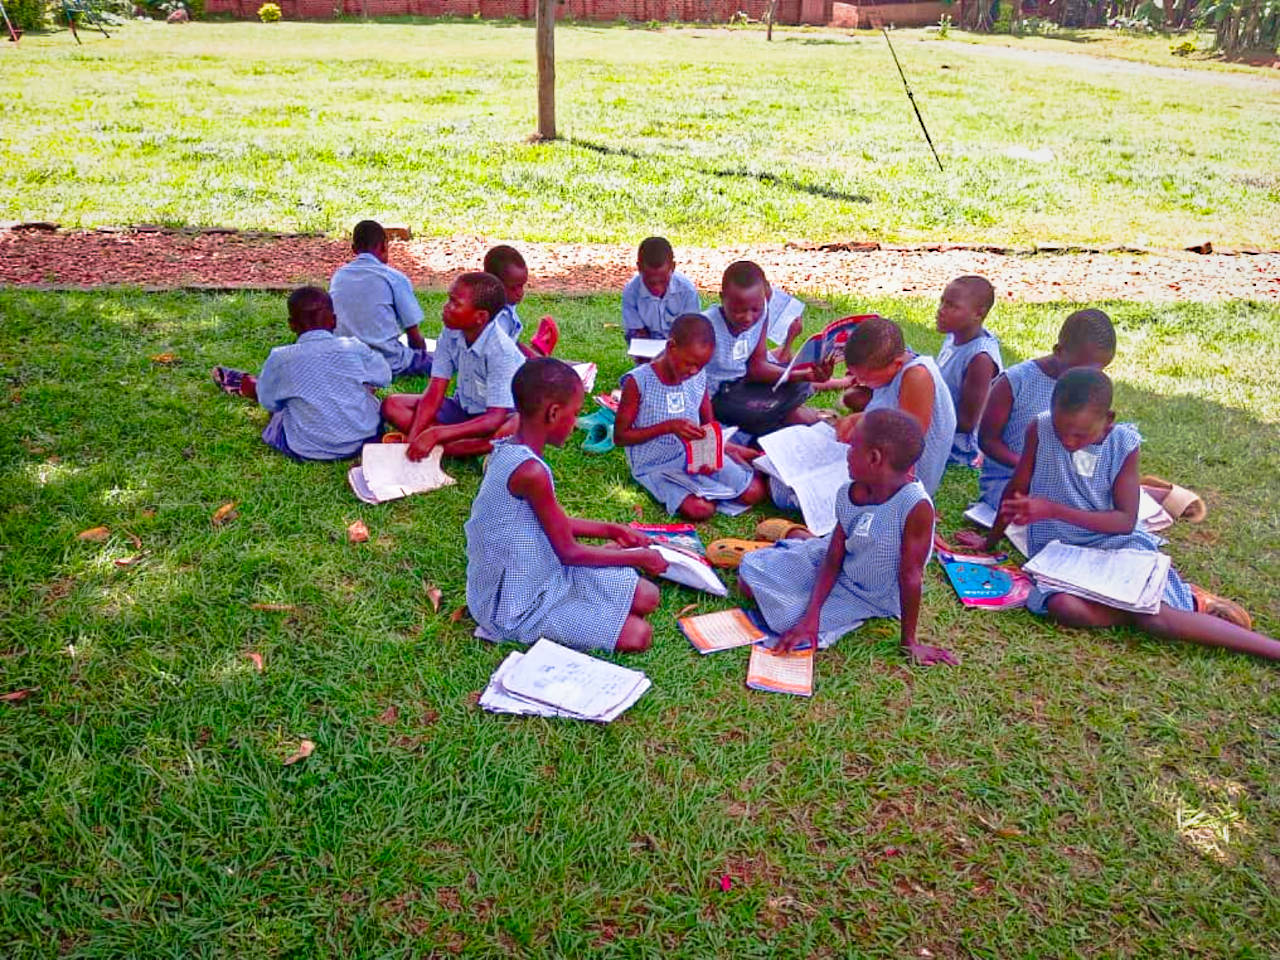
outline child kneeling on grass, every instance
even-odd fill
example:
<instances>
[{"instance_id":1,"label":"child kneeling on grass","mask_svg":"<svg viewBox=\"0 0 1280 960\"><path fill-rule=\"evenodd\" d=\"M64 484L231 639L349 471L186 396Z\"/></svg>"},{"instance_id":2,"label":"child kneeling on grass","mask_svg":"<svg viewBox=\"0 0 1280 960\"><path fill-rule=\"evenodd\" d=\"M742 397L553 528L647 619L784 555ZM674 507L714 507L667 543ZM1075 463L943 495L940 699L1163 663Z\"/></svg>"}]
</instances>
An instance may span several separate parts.
<instances>
[{"instance_id":1,"label":"child kneeling on grass","mask_svg":"<svg viewBox=\"0 0 1280 960\"><path fill-rule=\"evenodd\" d=\"M917 642L923 570L931 554L935 516L930 496L910 472L924 447L924 435L916 419L900 410L880 409L863 414L854 425L847 459L852 482L839 490L836 497L837 528L820 539L798 527L770 548L756 550L743 557L738 574L743 594L755 600L769 628L780 635L778 648L784 652L807 645L827 646L873 617L901 618L901 646L910 659L920 665L958 662L949 651Z\"/></svg>"},{"instance_id":2,"label":"child kneeling on grass","mask_svg":"<svg viewBox=\"0 0 1280 960\"><path fill-rule=\"evenodd\" d=\"M452 283L442 313L444 329L436 347L429 384L421 395L391 394L383 400L383 417L404 433L409 444L407 455L410 460L424 459L436 445L442 445L446 456L457 457L490 453L493 439L510 434L515 428L511 382L525 358L493 320L506 302L501 281L487 273L465 273ZM455 396L445 397L445 391L456 373Z\"/></svg>"},{"instance_id":3,"label":"child kneeling on grass","mask_svg":"<svg viewBox=\"0 0 1280 960\"><path fill-rule=\"evenodd\" d=\"M330 296L318 287L306 286L294 291L288 299L288 325L298 338L294 344L273 348L257 378L245 372L222 367L214 368L214 380L226 391L254 399L272 415L261 437L269 446L297 460L339 460L357 455L366 442L376 441L381 422L375 389L389 386L392 373L385 359L358 339L334 336L336 320Z\"/></svg>"},{"instance_id":4,"label":"child kneeling on grass","mask_svg":"<svg viewBox=\"0 0 1280 960\"><path fill-rule=\"evenodd\" d=\"M574 369L553 358L533 358L523 366L512 384L520 422L515 436L495 446L465 527L468 560L466 592L468 607L477 624L493 636L531 644L542 636L581 651L638 652L650 646L652 629L645 619L657 606L661 597L655 584L638 576L636 569L657 576L667 564L649 545L648 538L623 525L567 517L557 499L551 470L541 456L546 445L561 447L574 429L585 391ZM613 546L592 546L580 543L579 538L613 540Z\"/></svg>"},{"instance_id":5,"label":"child kneeling on grass","mask_svg":"<svg viewBox=\"0 0 1280 960\"><path fill-rule=\"evenodd\" d=\"M624 447L632 476L660 502L669 513L695 521L709 520L717 511L717 503L735 503L747 508L762 501L768 492L764 479L746 463L750 453L727 444L723 468L690 474L685 468L688 460L683 442L701 439L704 425L714 420L706 383L706 366L715 349L715 335L709 320L699 313L686 313L677 318L670 328L666 348L650 363L640 365L624 376L613 436L615 444Z\"/></svg>"},{"instance_id":6,"label":"child kneeling on grass","mask_svg":"<svg viewBox=\"0 0 1280 960\"><path fill-rule=\"evenodd\" d=\"M995 526L984 540L969 531L956 538L965 545L993 549L1009 523L1028 524L1028 553L1033 557L1052 541L1103 550L1158 550L1158 543L1150 534L1136 528L1139 499L1139 434L1132 425L1114 423L1111 380L1098 369L1080 368L1062 373L1053 388L1050 411L1040 414L1026 429L1021 458L1004 492ZM1160 638L1190 641L1280 660L1280 642L1252 631L1250 617L1239 605L1183 581L1176 571L1170 570L1158 613L1136 614L1066 593L1033 589L1026 607L1068 626L1097 628L1130 625Z\"/></svg>"}]
</instances>

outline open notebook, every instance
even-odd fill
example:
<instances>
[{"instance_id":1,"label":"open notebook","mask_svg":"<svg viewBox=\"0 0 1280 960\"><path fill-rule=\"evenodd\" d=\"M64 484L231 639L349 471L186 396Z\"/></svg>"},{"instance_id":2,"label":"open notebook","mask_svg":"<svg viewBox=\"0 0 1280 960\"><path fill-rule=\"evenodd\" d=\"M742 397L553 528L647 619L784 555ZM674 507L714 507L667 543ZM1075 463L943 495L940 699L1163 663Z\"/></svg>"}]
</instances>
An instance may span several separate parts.
<instances>
[{"instance_id":1,"label":"open notebook","mask_svg":"<svg viewBox=\"0 0 1280 960\"><path fill-rule=\"evenodd\" d=\"M661 576L673 582L704 591L716 596L727 596L727 588L705 560L684 551L654 543L651 548L659 553L667 562L668 566Z\"/></svg>"},{"instance_id":2,"label":"open notebook","mask_svg":"<svg viewBox=\"0 0 1280 960\"><path fill-rule=\"evenodd\" d=\"M443 448L437 445L427 457L420 461L411 461L407 457L408 444L371 444L364 445L360 465L351 467L348 473L349 484L358 498L367 503L376 504L418 493L429 492L456 483L441 467Z\"/></svg>"},{"instance_id":3,"label":"open notebook","mask_svg":"<svg viewBox=\"0 0 1280 960\"><path fill-rule=\"evenodd\" d=\"M552 717L565 717L604 723L610 722L636 702L653 684L642 671L622 667L567 648L544 638L539 640L524 653L512 652L494 673L478 703L491 712Z\"/></svg>"},{"instance_id":4,"label":"open notebook","mask_svg":"<svg viewBox=\"0 0 1280 960\"><path fill-rule=\"evenodd\" d=\"M686 454L686 473L695 474L706 467L716 471L724 468L724 431L718 422L713 421L703 425L702 437L694 441L682 440Z\"/></svg>"},{"instance_id":5,"label":"open notebook","mask_svg":"<svg viewBox=\"0 0 1280 960\"><path fill-rule=\"evenodd\" d=\"M666 345L666 340L653 339L636 337L630 340L627 353L633 358L643 360L650 360L662 353Z\"/></svg>"},{"instance_id":6,"label":"open notebook","mask_svg":"<svg viewBox=\"0 0 1280 960\"><path fill-rule=\"evenodd\" d=\"M678 619L677 625L698 652L703 655L757 643L767 635L755 625L742 609L733 609Z\"/></svg>"},{"instance_id":7,"label":"open notebook","mask_svg":"<svg viewBox=\"0 0 1280 960\"><path fill-rule=\"evenodd\" d=\"M775 652L761 645L756 645L751 648L746 684L750 689L812 697L815 652L812 647L784 654Z\"/></svg>"},{"instance_id":8,"label":"open notebook","mask_svg":"<svg viewBox=\"0 0 1280 960\"><path fill-rule=\"evenodd\" d=\"M1168 527L1174 521L1158 502L1143 490L1140 494L1137 527L1153 534ZM978 525L990 529L995 523L996 511L984 502L978 501L970 506L964 513L964 517ZM1006 528L1005 536L1024 556L1028 555L1028 545L1027 530L1025 526L1012 524Z\"/></svg>"},{"instance_id":9,"label":"open notebook","mask_svg":"<svg viewBox=\"0 0 1280 960\"><path fill-rule=\"evenodd\" d=\"M757 468L775 476L794 491L808 528L818 536L824 536L836 527L835 501L840 487L849 482L847 459L849 447L836 439L834 428L825 422L812 425L797 425L784 428L759 438L759 444L767 455L767 464L756 461Z\"/></svg>"}]
</instances>

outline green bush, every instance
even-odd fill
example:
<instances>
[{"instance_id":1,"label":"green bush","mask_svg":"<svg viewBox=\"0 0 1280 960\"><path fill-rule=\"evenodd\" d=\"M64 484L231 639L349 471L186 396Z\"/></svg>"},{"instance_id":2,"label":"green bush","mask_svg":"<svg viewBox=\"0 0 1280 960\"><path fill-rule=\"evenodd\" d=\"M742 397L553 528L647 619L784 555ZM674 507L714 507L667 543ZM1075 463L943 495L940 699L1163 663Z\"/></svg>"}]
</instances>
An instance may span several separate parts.
<instances>
[{"instance_id":1,"label":"green bush","mask_svg":"<svg viewBox=\"0 0 1280 960\"><path fill-rule=\"evenodd\" d=\"M276 3L265 3L258 9L257 14L260 20L264 23L269 23L279 21L282 16L281 8Z\"/></svg>"},{"instance_id":2,"label":"green bush","mask_svg":"<svg viewBox=\"0 0 1280 960\"><path fill-rule=\"evenodd\" d=\"M48 26L50 17L50 9L48 0L6 0L5 8L11 21L15 27L24 31L30 31L41 30Z\"/></svg>"}]
</instances>

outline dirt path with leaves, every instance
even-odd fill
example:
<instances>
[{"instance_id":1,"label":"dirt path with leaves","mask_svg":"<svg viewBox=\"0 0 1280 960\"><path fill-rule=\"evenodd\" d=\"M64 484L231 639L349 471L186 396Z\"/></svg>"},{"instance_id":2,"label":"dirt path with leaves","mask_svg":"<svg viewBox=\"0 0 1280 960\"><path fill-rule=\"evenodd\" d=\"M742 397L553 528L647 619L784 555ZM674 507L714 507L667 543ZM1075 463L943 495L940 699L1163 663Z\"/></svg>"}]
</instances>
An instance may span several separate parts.
<instances>
[{"instance_id":1,"label":"dirt path with leaves","mask_svg":"<svg viewBox=\"0 0 1280 960\"><path fill-rule=\"evenodd\" d=\"M902 295L936 296L948 279L963 273L979 273L991 279L1003 299L1028 302L1127 300L1156 302L1246 299L1280 302L1280 253L1226 255L1183 253L997 253L989 250L929 246L839 250L770 246L677 249L678 266L706 293L717 289L723 268L734 259L754 259L763 265L774 284L805 293L876 297ZM0 285L63 287L133 285L150 288L288 288L309 282L322 284L350 255L347 242L323 237L181 232L68 232L26 229L0 229ZM532 292L575 294L618 291L634 272L634 246L612 244L518 243L530 266ZM478 269L485 249L501 239L458 236L393 242L390 262L407 273L419 288L441 289L460 271Z\"/></svg>"}]
</instances>

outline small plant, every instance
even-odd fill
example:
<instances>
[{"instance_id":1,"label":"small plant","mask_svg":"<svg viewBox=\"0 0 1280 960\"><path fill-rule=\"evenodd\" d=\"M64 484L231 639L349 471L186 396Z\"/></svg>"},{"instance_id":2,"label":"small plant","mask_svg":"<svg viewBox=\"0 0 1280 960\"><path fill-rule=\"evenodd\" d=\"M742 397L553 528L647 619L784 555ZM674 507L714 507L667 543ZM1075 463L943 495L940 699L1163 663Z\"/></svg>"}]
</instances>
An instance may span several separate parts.
<instances>
[{"instance_id":1,"label":"small plant","mask_svg":"<svg viewBox=\"0 0 1280 960\"><path fill-rule=\"evenodd\" d=\"M950 15L945 13L941 15L938 24L938 29L937 33L938 37L943 39L947 38L952 23L952 19Z\"/></svg>"},{"instance_id":2,"label":"small plant","mask_svg":"<svg viewBox=\"0 0 1280 960\"><path fill-rule=\"evenodd\" d=\"M276 3L265 3L258 9L257 14L261 22L266 23L272 23L280 20L282 16L281 8Z\"/></svg>"},{"instance_id":3,"label":"small plant","mask_svg":"<svg viewBox=\"0 0 1280 960\"><path fill-rule=\"evenodd\" d=\"M1191 40L1185 39L1180 42L1171 44L1170 51L1173 56L1186 57L1196 51L1195 43Z\"/></svg>"}]
</instances>

